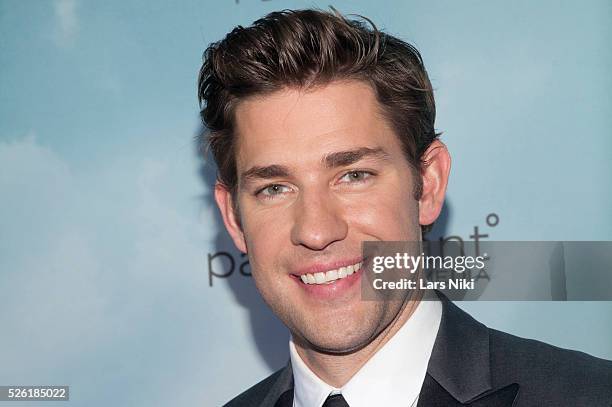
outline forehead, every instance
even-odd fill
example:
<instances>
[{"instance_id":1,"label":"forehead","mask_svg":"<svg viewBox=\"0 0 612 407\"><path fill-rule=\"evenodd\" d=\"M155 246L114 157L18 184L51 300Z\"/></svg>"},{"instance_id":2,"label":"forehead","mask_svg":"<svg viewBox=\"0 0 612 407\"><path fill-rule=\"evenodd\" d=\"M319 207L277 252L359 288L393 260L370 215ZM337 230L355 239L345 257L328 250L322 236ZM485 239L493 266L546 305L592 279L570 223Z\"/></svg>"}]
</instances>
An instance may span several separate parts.
<instances>
[{"instance_id":1,"label":"forehead","mask_svg":"<svg viewBox=\"0 0 612 407\"><path fill-rule=\"evenodd\" d=\"M357 147L384 148L393 151L399 147L399 142L381 112L380 106L370 85L360 81L337 81L330 84L307 89L286 88L268 95L249 98L238 105L235 112L237 143L237 165L239 169L254 165L268 165L282 161L296 163L319 161L323 155L336 151L350 150Z\"/></svg>"}]
</instances>

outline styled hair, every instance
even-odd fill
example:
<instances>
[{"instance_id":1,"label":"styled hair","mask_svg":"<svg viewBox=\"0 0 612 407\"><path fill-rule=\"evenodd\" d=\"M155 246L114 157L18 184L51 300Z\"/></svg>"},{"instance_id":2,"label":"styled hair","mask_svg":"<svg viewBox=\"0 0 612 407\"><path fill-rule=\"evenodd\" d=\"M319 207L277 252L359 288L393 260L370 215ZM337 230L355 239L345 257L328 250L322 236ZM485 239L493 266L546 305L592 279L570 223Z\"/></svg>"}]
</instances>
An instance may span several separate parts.
<instances>
[{"instance_id":1,"label":"styled hair","mask_svg":"<svg viewBox=\"0 0 612 407\"><path fill-rule=\"evenodd\" d=\"M423 154L438 135L434 130L435 106L432 87L419 52L411 45L393 36L379 31L371 21L364 17L354 20L346 18L334 10L330 12L309 9L273 12L246 27L237 26L221 41L211 44L206 50L199 76L198 93L201 108L201 117L208 133L204 145L210 148L218 168L218 181L234 195L237 189L235 109L239 102L251 96L268 94L288 87L303 88L326 84L336 80L359 80L371 85L384 115L398 136L407 160L413 169L415 181L415 198L419 199L422 192L421 168Z\"/></svg>"}]
</instances>

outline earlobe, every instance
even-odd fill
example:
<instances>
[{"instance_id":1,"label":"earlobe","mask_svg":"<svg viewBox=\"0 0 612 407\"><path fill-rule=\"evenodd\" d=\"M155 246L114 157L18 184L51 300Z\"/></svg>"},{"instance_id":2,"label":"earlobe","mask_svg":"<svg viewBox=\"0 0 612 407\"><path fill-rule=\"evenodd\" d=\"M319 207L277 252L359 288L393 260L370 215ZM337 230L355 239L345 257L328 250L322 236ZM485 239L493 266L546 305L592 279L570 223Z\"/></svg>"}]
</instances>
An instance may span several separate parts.
<instances>
[{"instance_id":1,"label":"earlobe","mask_svg":"<svg viewBox=\"0 0 612 407\"><path fill-rule=\"evenodd\" d=\"M236 246L241 252L246 253L247 251L246 244L243 231L237 216L234 206L233 198L231 192L223 185L218 182L215 185L215 189L214 193L216 202L220 210L226 230L227 230Z\"/></svg>"},{"instance_id":2,"label":"earlobe","mask_svg":"<svg viewBox=\"0 0 612 407\"><path fill-rule=\"evenodd\" d=\"M422 175L423 185L422 194L419 203L419 223L422 225L430 225L437 219L443 206L450 169L451 163L451 159L445 144L436 139L429 147L423 156L423 162Z\"/></svg>"}]
</instances>

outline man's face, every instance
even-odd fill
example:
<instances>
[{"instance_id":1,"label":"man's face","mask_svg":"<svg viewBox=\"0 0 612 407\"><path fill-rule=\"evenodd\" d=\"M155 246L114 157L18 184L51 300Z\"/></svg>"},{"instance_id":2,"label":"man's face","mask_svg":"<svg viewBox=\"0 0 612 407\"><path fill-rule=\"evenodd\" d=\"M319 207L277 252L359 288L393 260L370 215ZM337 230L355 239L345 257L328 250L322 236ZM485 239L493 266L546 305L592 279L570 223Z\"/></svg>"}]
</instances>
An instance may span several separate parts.
<instances>
[{"instance_id":1,"label":"man's face","mask_svg":"<svg viewBox=\"0 0 612 407\"><path fill-rule=\"evenodd\" d=\"M395 241L420 240L419 206L413 195L414 185L412 169L403 154L399 139L383 117L371 86L359 81L344 81L308 90L288 89L240 102L236 110L238 191L236 195L240 224L226 208L231 199L228 193L219 193L217 197L230 233L239 249L247 252L255 282L264 299L297 338L315 349L335 352L350 351L366 345L387 326L400 311L402 302L361 301L361 280L363 273L358 267L362 261L361 242L366 241Z\"/></svg>"}]
</instances>

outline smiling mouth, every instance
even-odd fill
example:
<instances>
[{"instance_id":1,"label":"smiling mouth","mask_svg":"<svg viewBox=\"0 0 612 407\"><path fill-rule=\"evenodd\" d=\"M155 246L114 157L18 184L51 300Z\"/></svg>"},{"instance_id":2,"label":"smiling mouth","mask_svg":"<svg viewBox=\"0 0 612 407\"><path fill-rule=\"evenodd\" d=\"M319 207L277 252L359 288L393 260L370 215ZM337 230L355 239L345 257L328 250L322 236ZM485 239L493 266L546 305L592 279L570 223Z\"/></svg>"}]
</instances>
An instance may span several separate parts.
<instances>
[{"instance_id":1,"label":"smiling mouth","mask_svg":"<svg viewBox=\"0 0 612 407\"><path fill-rule=\"evenodd\" d=\"M360 270L363 264L363 261L351 265L343 267L337 269L329 270L325 272L310 273L302 274L300 277L304 284L315 285L330 284L338 280L343 279L351 275Z\"/></svg>"}]
</instances>

